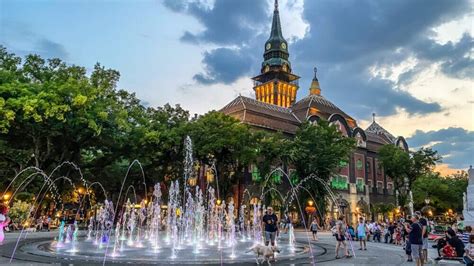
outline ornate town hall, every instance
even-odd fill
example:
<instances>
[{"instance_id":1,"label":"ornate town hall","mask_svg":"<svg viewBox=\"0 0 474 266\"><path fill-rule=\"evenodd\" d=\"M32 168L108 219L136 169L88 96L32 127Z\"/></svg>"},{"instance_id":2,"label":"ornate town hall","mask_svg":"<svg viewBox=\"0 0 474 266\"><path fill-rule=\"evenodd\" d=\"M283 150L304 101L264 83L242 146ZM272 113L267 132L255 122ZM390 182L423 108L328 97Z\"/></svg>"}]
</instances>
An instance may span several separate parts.
<instances>
[{"instance_id":1,"label":"ornate town hall","mask_svg":"<svg viewBox=\"0 0 474 266\"><path fill-rule=\"evenodd\" d=\"M239 96L224 107L220 111L238 119L244 123L258 129L283 132L288 135L294 135L298 127L305 121L316 122L322 118L336 125L342 134L357 140L357 149L352 153L349 163L341 163L338 175L334 176L331 181L331 185L341 196L339 200L339 206L328 206L328 212L335 215L337 207L341 207L350 220L354 220L358 215L365 215L370 218L369 214L375 216L370 207L379 202L393 202L393 181L385 175L378 159L378 151L383 145L394 144L408 151L407 143L403 137L395 137L377 123L374 116L372 124L365 130L358 126L357 121L323 96L325 89L320 87L315 68L313 79L305 97L297 102L298 83L299 77L292 72L292 67L289 58L289 46L282 33L277 0L275 0L272 25L270 36L264 45L264 60L261 66L260 74L252 78L254 82L255 99ZM255 175L255 169L251 169Z\"/></svg>"}]
</instances>

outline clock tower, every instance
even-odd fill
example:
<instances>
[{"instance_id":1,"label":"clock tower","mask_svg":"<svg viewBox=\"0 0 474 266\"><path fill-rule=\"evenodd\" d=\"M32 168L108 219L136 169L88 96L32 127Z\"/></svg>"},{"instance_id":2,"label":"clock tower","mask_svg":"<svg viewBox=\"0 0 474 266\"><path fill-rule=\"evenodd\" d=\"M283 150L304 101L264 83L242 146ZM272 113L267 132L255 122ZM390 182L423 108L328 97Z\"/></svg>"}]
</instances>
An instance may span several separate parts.
<instances>
[{"instance_id":1,"label":"clock tower","mask_svg":"<svg viewBox=\"0 0 474 266\"><path fill-rule=\"evenodd\" d=\"M289 61L288 43L284 38L282 34L281 26L278 7L278 0L275 0L272 25L270 37L265 44L264 60L261 69L261 74L253 78L254 82L254 89L257 100L263 102L272 104L288 108L295 102L298 88L298 76L293 74L292 73L291 63Z\"/></svg>"}]
</instances>

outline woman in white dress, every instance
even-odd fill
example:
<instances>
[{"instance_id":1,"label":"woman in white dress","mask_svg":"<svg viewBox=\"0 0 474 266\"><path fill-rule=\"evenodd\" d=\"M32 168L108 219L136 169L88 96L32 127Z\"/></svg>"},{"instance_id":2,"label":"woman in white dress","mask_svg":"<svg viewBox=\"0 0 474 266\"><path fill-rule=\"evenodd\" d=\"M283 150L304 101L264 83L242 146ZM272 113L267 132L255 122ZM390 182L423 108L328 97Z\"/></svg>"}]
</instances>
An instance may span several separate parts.
<instances>
[{"instance_id":1,"label":"woman in white dress","mask_svg":"<svg viewBox=\"0 0 474 266\"><path fill-rule=\"evenodd\" d=\"M6 216L8 211L8 210L7 206L0 204L0 244L3 243L4 237L4 232L3 228L8 226L10 219Z\"/></svg>"}]
</instances>

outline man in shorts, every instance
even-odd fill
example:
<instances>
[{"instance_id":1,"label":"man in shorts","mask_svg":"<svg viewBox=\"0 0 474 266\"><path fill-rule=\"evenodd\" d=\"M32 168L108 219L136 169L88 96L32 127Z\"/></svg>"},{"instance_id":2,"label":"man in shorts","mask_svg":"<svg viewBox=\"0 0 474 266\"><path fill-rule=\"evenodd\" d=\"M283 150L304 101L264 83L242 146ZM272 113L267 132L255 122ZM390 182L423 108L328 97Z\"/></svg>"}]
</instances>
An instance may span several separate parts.
<instances>
[{"instance_id":1,"label":"man in shorts","mask_svg":"<svg viewBox=\"0 0 474 266\"><path fill-rule=\"evenodd\" d=\"M339 259L339 250L341 246L344 248L344 253L346 258L348 258L353 257L349 254L347 245L345 240L346 238L345 237L347 226L346 227L345 217L341 215L338 219L335 226L335 234L336 240L337 242L335 251L336 255L335 259Z\"/></svg>"},{"instance_id":2,"label":"man in shorts","mask_svg":"<svg viewBox=\"0 0 474 266\"><path fill-rule=\"evenodd\" d=\"M422 258L424 261L426 263L428 259L428 221L426 218L422 217L421 212L417 211L415 214L420 217L419 222L422 227L422 242L423 240L422 249Z\"/></svg>"},{"instance_id":3,"label":"man in shorts","mask_svg":"<svg viewBox=\"0 0 474 266\"><path fill-rule=\"evenodd\" d=\"M265 244L267 247L271 241L271 246L275 246L275 240L278 229L278 223L277 225L278 220L277 216L273 213L273 208L268 206L266 214L263 216L262 221L265 232Z\"/></svg>"},{"instance_id":4,"label":"man in shorts","mask_svg":"<svg viewBox=\"0 0 474 266\"><path fill-rule=\"evenodd\" d=\"M423 243L422 236L422 226L419 222L419 218L416 214L411 217L412 224L411 227L406 222L405 227L406 229L409 234L408 237L410 243L411 251L412 258L416 261L416 265L418 266L422 266L424 265L424 261L421 254L422 252Z\"/></svg>"}]
</instances>

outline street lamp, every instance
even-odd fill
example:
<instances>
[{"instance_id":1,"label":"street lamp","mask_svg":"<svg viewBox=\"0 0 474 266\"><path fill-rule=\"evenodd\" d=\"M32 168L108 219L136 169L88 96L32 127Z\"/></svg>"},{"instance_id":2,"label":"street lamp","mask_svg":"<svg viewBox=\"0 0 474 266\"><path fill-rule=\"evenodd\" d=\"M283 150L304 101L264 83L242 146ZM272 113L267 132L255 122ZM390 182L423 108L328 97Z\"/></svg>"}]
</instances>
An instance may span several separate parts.
<instances>
[{"instance_id":1,"label":"street lamp","mask_svg":"<svg viewBox=\"0 0 474 266\"><path fill-rule=\"evenodd\" d=\"M3 195L3 199L6 205L8 205L9 201L11 197L11 193L9 192L8 192Z\"/></svg>"}]
</instances>

